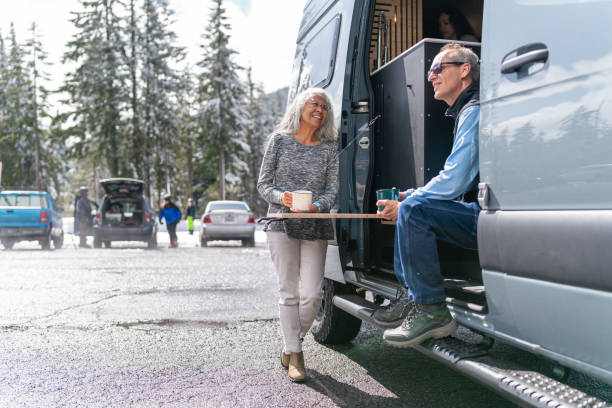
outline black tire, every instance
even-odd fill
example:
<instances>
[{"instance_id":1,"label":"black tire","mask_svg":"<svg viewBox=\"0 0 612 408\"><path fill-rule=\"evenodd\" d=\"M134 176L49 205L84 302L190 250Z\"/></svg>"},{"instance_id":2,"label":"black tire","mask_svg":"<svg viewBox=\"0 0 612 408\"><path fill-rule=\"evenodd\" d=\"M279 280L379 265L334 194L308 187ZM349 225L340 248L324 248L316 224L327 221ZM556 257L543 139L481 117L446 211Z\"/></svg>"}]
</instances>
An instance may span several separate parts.
<instances>
[{"instance_id":1,"label":"black tire","mask_svg":"<svg viewBox=\"0 0 612 408\"><path fill-rule=\"evenodd\" d=\"M8 250L12 249L15 243L15 241L11 239L5 239L1 241L4 248Z\"/></svg>"},{"instance_id":2,"label":"black tire","mask_svg":"<svg viewBox=\"0 0 612 408\"><path fill-rule=\"evenodd\" d=\"M55 249L61 249L63 246L64 239L64 235L63 230L58 238L53 238L53 245Z\"/></svg>"},{"instance_id":3,"label":"black tire","mask_svg":"<svg viewBox=\"0 0 612 408\"><path fill-rule=\"evenodd\" d=\"M207 247L207 241L208 243L207 239L203 238L201 238L200 241L201 247Z\"/></svg>"},{"instance_id":4,"label":"black tire","mask_svg":"<svg viewBox=\"0 0 612 408\"><path fill-rule=\"evenodd\" d=\"M101 248L102 244L101 238L99 236L95 235L94 236L93 243L93 247L96 248Z\"/></svg>"},{"instance_id":5,"label":"black tire","mask_svg":"<svg viewBox=\"0 0 612 408\"><path fill-rule=\"evenodd\" d=\"M147 248L150 249L156 249L157 247L157 241L156 234L153 234L149 240L147 242Z\"/></svg>"},{"instance_id":6,"label":"black tire","mask_svg":"<svg viewBox=\"0 0 612 408\"><path fill-rule=\"evenodd\" d=\"M254 247L255 245L255 241L254 237L252 237L248 239L247 238L245 246L250 247Z\"/></svg>"},{"instance_id":7,"label":"black tire","mask_svg":"<svg viewBox=\"0 0 612 408\"><path fill-rule=\"evenodd\" d=\"M107 248L111 248L111 241L107 240L105 241L103 241L104 247Z\"/></svg>"},{"instance_id":8,"label":"black tire","mask_svg":"<svg viewBox=\"0 0 612 408\"><path fill-rule=\"evenodd\" d=\"M355 317L336 307L333 303L333 298L335 294L343 294L354 293L353 287L349 285L345 285L328 279L324 279L323 288L323 297L320 309L315 318L311 331L316 341L323 344L340 344L349 342L356 337L360 330L362 321Z\"/></svg>"},{"instance_id":9,"label":"black tire","mask_svg":"<svg viewBox=\"0 0 612 408\"><path fill-rule=\"evenodd\" d=\"M51 248L51 239L50 235L48 235L39 240L39 244L40 244L42 249L45 250L50 250Z\"/></svg>"}]
</instances>

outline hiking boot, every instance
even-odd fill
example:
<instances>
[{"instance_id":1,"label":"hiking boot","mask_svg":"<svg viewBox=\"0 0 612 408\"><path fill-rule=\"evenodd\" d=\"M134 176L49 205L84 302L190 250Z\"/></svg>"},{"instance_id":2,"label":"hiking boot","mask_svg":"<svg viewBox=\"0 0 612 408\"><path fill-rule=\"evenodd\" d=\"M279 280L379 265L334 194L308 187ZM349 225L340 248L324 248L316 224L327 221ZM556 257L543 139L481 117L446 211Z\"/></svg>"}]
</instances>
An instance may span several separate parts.
<instances>
[{"instance_id":1,"label":"hiking boot","mask_svg":"<svg viewBox=\"0 0 612 408\"><path fill-rule=\"evenodd\" d=\"M283 346L281 353L281 365L286 369L288 369L290 360L290 354L286 354L285 352L285 348Z\"/></svg>"},{"instance_id":2,"label":"hiking boot","mask_svg":"<svg viewBox=\"0 0 612 408\"><path fill-rule=\"evenodd\" d=\"M401 326L397 328L385 330L383 337L389 344L399 347L409 347L414 346L430 338L440 338L448 336L456 330L458 325L451 315L444 302L438 305L425 305L415 304Z\"/></svg>"},{"instance_id":3,"label":"hiking boot","mask_svg":"<svg viewBox=\"0 0 612 408\"><path fill-rule=\"evenodd\" d=\"M288 374L290 379L294 382L300 382L305 381L307 377L306 372L304 361L303 352L297 353L291 353L289 363Z\"/></svg>"},{"instance_id":4,"label":"hiking boot","mask_svg":"<svg viewBox=\"0 0 612 408\"><path fill-rule=\"evenodd\" d=\"M394 328L400 326L414 305L413 301L409 299L407 289L401 285L397 290L396 299L392 300L388 306L384 308L378 309L372 314L372 318L377 325L386 328Z\"/></svg>"}]
</instances>

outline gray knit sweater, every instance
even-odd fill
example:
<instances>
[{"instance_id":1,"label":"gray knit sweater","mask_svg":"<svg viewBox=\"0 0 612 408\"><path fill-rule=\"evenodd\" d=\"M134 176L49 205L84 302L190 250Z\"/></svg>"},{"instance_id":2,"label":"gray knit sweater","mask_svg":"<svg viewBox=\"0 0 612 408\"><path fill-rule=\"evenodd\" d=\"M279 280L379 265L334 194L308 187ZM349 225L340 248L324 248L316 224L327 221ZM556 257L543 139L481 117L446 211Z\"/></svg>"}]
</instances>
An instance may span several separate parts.
<instances>
[{"instance_id":1,"label":"gray knit sweater","mask_svg":"<svg viewBox=\"0 0 612 408\"><path fill-rule=\"evenodd\" d=\"M313 203L320 204L320 212L329 212L335 202L338 189L338 156L336 142L322 142L313 146L307 146L300 143L291 134L273 134L269 138L263 159L257 186L259 193L269 204L269 213L290 212L288 208L282 205L282 198L284 191L309 190L313 193ZM280 222L272 222L266 230L286 232L289 236L300 239L312 240L319 239L333 239L333 230L330 220L316 219L293 219Z\"/></svg>"}]
</instances>

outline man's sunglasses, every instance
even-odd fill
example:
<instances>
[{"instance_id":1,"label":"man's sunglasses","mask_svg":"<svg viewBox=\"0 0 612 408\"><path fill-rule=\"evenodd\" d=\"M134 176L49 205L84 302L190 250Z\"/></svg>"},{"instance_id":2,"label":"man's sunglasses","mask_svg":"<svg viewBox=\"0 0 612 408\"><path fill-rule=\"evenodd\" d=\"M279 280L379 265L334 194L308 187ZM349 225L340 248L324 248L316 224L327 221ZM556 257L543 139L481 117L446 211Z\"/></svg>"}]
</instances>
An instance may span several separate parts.
<instances>
[{"instance_id":1,"label":"man's sunglasses","mask_svg":"<svg viewBox=\"0 0 612 408\"><path fill-rule=\"evenodd\" d=\"M315 109L319 107L320 107L323 111L328 112L329 108L326 104L320 104L314 100L310 99L312 100L309 100L310 105Z\"/></svg>"},{"instance_id":2,"label":"man's sunglasses","mask_svg":"<svg viewBox=\"0 0 612 408\"><path fill-rule=\"evenodd\" d=\"M455 61L451 62L439 62L435 64L429 69L427 73L427 77L431 76L431 74L439 75L442 72L444 65L457 65L457 66L465 64L467 62L460 62Z\"/></svg>"}]
</instances>

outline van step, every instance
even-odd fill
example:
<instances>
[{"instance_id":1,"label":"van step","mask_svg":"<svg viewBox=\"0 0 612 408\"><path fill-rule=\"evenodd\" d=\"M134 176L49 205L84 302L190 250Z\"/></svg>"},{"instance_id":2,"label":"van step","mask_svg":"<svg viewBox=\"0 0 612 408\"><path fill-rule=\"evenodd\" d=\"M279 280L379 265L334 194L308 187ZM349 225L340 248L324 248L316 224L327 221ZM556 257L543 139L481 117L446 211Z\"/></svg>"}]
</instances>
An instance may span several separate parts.
<instances>
[{"instance_id":1,"label":"van step","mask_svg":"<svg viewBox=\"0 0 612 408\"><path fill-rule=\"evenodd\" d=\"M383 331L386 329L380 326L373 320L372 315L377 309L381 307L357 295L337 295L332 299L335 306L354 316Z\"/></svg>"},{"instance_id":2,"label":"van step","mask_svg":"<svg viewBox=\"0 0 612 408\"><path fill-rule=\"evenodd\" d=\"M479 355L477 349L472 356L468 355L475 346L452 336L437 340L430 339L415 347L419 351L470 377L505 397L521 405L526 406L554 408L569 407L579 407L600 408L611 407L607 403L553 379L534 371L525 371L499 368L504 366L503 362L495 363L494 357L487 355L485 351Z\"/></svg>"},{"instance_id":3,"label":"van step","mask_svg":"<svg viewBox=\"0 0 612 408\"><path fill-rule=\"evenodd\" d=\"M482 283L457 279L444 279L444 284L447 295L446 301L448 303L479 314L488 314L488 307L485 294L486 294L484 285Z\"/></svg>"},{"instance_id":4,"label":"van step","mask_svg":"<svg viewBox=\"0 0 612 408\"><path fill-rule=\"evenodd\" d=\"M481 343L472 343L454 335L440 339L430 339L416 346L415 349L432 358L464 374L517 403L523 406L554 408L569 407L612 408L603 401L591 396L560 382L533 371L523 371L516 369L508 369L500 368L508 365L503 361L498 361L488 353L492 343L485 338ZM372 314L381 307L357 295L337 295L332 299L335 306L381 330L385 330L373 321Z\"/></svg>"}]
</instances>

